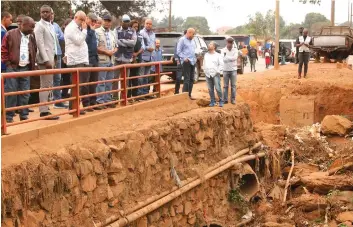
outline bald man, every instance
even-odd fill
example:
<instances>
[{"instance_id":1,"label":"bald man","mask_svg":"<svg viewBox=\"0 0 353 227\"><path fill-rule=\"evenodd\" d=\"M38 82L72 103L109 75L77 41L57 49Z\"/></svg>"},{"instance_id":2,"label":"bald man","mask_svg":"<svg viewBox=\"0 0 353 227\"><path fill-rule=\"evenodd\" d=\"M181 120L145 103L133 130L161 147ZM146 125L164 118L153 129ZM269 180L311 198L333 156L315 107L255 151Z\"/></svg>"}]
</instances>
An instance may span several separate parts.
<instances>
[{"instance_id":1,"label":"bald man","mask_svg":"<svg viewBox=\"0 0 353 227\"><path fill-rule=\"evenodd\" d=\"M47 69L53 69L54 67L57 54L57 43L59 43L55 30L53 26L50 21L51 19L52 11L51 7L47 5L43 5L40 9L41 20L36 24L34 31L36 42L38 47L37 60L38 67L42 70ZM44 75L40 76L40 88L49 88L53 87L53 75L51 74L49 75ZM45 120L56 120L60 117L48 117L52 114L49 112L49 108L46 104L45 106L39 106L40 117L47 117ZM40 102L48 102L50 91L44 91L39 93Z\"/></svg>"},{"instance_id":2,"label":"bald man","mask_svg":"<svg viewBox=\"0 0 353 227\"><path fill-rule=\"evenodd\" d=\"M191 95L193 87L194 80L195 68L197 60L195 54L195 46L193 42L193 38L195 33L195 29L191 28L189 28L186 33L183 37L179 39L177 47L177 55L180 59L180 62L182 66L182 74L184 78L184 83L182 91L184 92L188 92L189 94L190 99L194 100L193 99Z\"/></svg>"},{"instance_id":3,"label":"bald man","mask_svg":"<svg viewBox=\"0 0 353 227\"><path fill-rule=\"evenodd\" d=\"M145 22L144 28L140 31L140 35L142 36L144 43L144 51L142 54L142 63L151 62L152 60L152 56L155 49L155 34L152 30L152 20L150 19L146 19ZM140 68L140 75L146 75L150 74L151 66L145 66ZM148 96L146 96L149 92L149 87L138 88L138 95L145 95L146 98ZM148 84L150 78L146 77L144 78L140 78L138 79L139 83L140 86ZM140 98L141 100L146 99L144 98Z\"/></svg>"}]
</instances>

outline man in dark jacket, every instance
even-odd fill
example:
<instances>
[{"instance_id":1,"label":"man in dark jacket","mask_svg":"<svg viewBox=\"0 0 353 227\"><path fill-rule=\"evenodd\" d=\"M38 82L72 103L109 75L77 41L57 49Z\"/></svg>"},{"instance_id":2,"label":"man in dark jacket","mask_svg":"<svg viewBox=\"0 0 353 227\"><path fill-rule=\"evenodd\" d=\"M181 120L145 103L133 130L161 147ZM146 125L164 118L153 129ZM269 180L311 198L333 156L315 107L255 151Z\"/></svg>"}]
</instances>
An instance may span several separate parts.
<instances>
[{"instance_id":1,"label":"man in dark jacket","mask_svg":"<svg viewBox=\"0 0 353 227\"><path fill-rule=\"evenodd\" d=\"M258 59L257 50L253 47L251 47L248 53L250 61L251 69L251 73L254 69L254 72L256 72L256 70L255 66L256 62Z\"/></svg>"},{"instance_id":2,"label":"man in dark jacket","mask_svg":"<svg viewBox=\"0 0 353 227\"><path fill-rule=\"evenodd\" d=\"M86 41L88 48L89 59L89 63L88 67L98 67L98 62L97 43L97 39L95 30L94 29L96 21L97 23L98 17L93 13L89 13L86 18L87 28L87 32ZM79 92L83 95L92 94L96 93L96 89L97 85L89 85L85 86L82 86ZM86 107L91 106L96 104L96 96L92 96L87 98L83 98L82 101L83 107ZM86 72L87 77L87 82L97 82L98 80L98 76L99 72ZM94 110L92 109L86 109L87 112L91 112ZM102 109L100 108L94 108L97 109Z\"/></svg>"},{"instance_id":3,"label":"man in dark jacket","mask_svg":"<svg viewBox=\"0 0 353 227\"><path fill-rule=\"evenodd\" d=\"M1 60L6 66L6 72L17 72L35 70L35 61L37 49L37 46L35 38L33 34L35 23L33 19L29 17L24 17L20 28L12 30L7 33L2 41L1 52ZM18 77L16 78L9 78L5 79L5 92L13 92L25 90L30 90L30 77ZM9 108L17 106L17 99L19 99L19 105L23 106L28 104L30 94L21 94L23 95L11 96L6 96L5 103L6 108ZM13 122L13 118L15 114L14 110L6 112L6 119L8 123ZM28 109L22 109L20 113L20 120L28 120Z\"/></svg>"}]
</instances>

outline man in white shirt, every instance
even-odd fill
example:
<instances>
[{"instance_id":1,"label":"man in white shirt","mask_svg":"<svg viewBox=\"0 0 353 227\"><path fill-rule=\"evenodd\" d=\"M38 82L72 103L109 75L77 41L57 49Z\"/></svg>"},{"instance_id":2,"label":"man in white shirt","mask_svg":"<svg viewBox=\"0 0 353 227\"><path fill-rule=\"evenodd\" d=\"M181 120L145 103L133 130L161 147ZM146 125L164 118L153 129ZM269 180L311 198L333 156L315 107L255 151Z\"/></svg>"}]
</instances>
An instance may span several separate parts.
<instances>
[{"instance_id":1,"label":"man in white shirt","mask_svg":"<svg viewBox=\"0 0 353 227\"><path fill-rule=\"evenodd\" d=\"M209 106L213 108L216 104L214 90L215 87L219 98L219 107L223 107L223 103L221 86L220 81L220 75L223 69L223 60L221 54L220 54L215 51L216 47L215 43L214 42L210 42L208 46L209 52L205 54L204 60L203 63L203 68L206 76L206 80L208 88L211 101Z\"/></svg>"},{"instance_id":2,"label":"man in white shirt","mask_svg":"<svg viewBox=\"0 0 353 227\"><path fill-rule=\"evenodd\" d=\"M74 19L71 23L67 25L64 32L65 44L65 55L66 63L69 68L84 67L89 64L89 60L88 47L86 41L87 29L86 18L86 14L82 11L78 11L75 15ZM80 83L89 82L86 81L87 77L87 73L80 73L79 78ZM79 114L84 115L86 112L82 110ZM69 109L72 109L72 102L70 102ZM82 93L80 90L80 94Z\"/></svg>"},{"instance_id":3,"label":"man in white shirt","mask_svg":"<svg viewBox=\"0 0 353 227\"><path fill-rule=\"evenodd\" d=\"M35 36L38 49L36 58L39 69L52 69L54 68L57 50L57 43L59 42L53 26L50 22L52 10L50 6L44 5L40 9L41 19L36 25L34 31ZM53 74L49 75L44 75L40 76L40 88L49 88L53 87ZM49 117L52 114L49 112L49 108L46 104L45 106L39 106L40 117L46 117L46 120L56 120L60 118L58 116L54 117ZM41 103L49 101L49 95L53 93L48 91L44 91L39 93L39 98Z\"/></svg>"},{"instance_id":4,"label":"man in white shirt","mask_svg":"<svg viewBox=\"0 0 353 227\"><path fill-rule=\"evenodd\" d=\"M238 51L234 46L234 40L231 36L226 39L227 43L226 47L222 49L223 63L224 63L223 68L224 92L223 90L224 105L228 103L228 91L229 83L230 81L231 87L231 103L235 105L236 99L236 87L237 71L237 67Z\"/></svg>"},{"instance_id":5,"label":"man in white shirt","mask_svg":"<svg viewBox=\"0 0 353 227\"><path fill-rule=\"evenodd\" d=\"M312 44L312 39L309 35L308 37L308 30L304 28L303 35L304 36L300 36L297 40L296 45L299 49L299 58L298 75L298 79L301 79L302 69L304 63L304 78L306 78L308 70L308 63L310 59L310 47Z\"/></svg>"}]
</instances>

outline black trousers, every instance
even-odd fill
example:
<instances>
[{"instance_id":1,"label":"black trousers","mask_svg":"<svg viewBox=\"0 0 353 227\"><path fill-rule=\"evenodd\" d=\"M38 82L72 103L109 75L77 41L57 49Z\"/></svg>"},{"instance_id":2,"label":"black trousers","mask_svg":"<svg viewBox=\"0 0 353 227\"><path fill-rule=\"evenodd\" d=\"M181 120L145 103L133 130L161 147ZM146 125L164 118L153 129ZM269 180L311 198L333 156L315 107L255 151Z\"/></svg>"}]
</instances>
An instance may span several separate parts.
<instances>
[{"instance_id":1,"label":"black trousers","mask_svg":"<svg viewBox=\"0 0 353 227\"><path fill-rule=\"evenodd\" d=\"M61 74L61 85L63 86L72 84L71 83L71 74L69 73L64 73L66 74ZM67 88L63 89L62 90L62 98L68 98L69 96L68 91L70 90ZM68 68L66 64L62 61L61 68Z\"/></svg>"},{"instance_id":2,"label":"black trousers","mask_svg":"<svg viewBox=\"0 0 353 227\"><path fill-rule=\"evenodd\" d=\"M308 52L300 52L299 55L299 60L298 73L301 74L302 72L302 68L304 63L304 75L306 75L308 71L308 64L310 57L310 53Z\"/></svg>"},{"instance_id":3,"label":"black trousers","mask_svg":"<svg viewBox=\"0 0 353 227\"><path fill-rule=\"evenodd\" d=\"M131 67L129 76L131 77L135 76L139 76L140 74L140 69L139 67L137 68L132 68ZM132 89L128 90L128 92L127 97L129 98L130 97L134 97L138 95L137 93L138 89ZM134 87L138 86L138 79L133 79L129 80L129 82L128 87Z\"/></svg>"},{"instance_id":4,"label":"black trousers","mask_svg":"<svg viewBox=\"0 0 353 227\"><path fill-rule=\"evenodd\" d=\"M184 78L184 80L182 92L188 92L190 97L191 97L192 89L193 89L194 79L195 69L195 65L193 65L189 62L183 62L182 67L182 74Z\"/></svg>"},{"instance_id":5,"label":"black trousers","mask_svg":"<svg viewBox=\"0 0 353 227\"><path fill-rule=\"evenodd\" d=\"M80 73L80 83L95 82L99 81L98 80L98 76L99 72L87 72L83 73ZM86 86L81 86L80 89L80 95L83 95L92 94L96 93L96 89L97 85L88 85ZM92 97L84 98L82 99L82 103L84 107L85 107L97 104L96 103L96 96L90 96ZM98 67L98 64L94 64L92 65L88 65L88 67Z\"/></svg>"}]
</instances>

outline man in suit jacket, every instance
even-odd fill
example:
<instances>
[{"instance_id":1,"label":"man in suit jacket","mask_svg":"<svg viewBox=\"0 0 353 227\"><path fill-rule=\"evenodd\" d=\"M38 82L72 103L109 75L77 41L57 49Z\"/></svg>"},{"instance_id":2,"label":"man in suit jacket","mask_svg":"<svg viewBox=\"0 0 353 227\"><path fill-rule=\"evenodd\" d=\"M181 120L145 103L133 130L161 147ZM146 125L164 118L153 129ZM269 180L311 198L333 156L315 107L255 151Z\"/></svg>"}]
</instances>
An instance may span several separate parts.
<instances>
[{"instance_id":1,"label":"man in suit jacket","mask_svg":"<svg viewBox=\"0 0 353 227\"><path fill-rule=\"evenodd\" d=\"M34 31L38 48L37 61L39 69L54 69L55 60L57 53L57 46L58 40L53 25L50 23L52 8L44 4L40 9L41 19L36 25ZM41 88L48 88L53 87L53 75L40 75ZM40 113L40 117L46 117L50 115L49 108L48 106L39 106ZM40 92L39 96L40 102L47 102L51 92L47 91L43 91L45 92ZM56 116L57 117L49 117L45 120L56 120L60 118Z\"/></svg>"}]
</instances>

